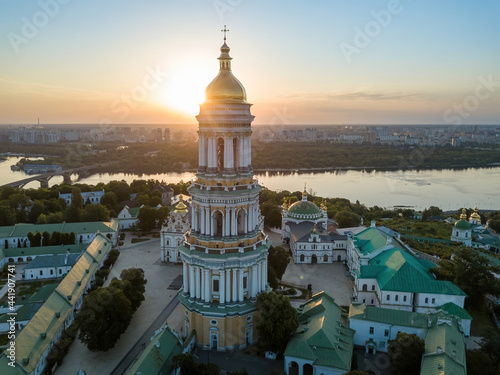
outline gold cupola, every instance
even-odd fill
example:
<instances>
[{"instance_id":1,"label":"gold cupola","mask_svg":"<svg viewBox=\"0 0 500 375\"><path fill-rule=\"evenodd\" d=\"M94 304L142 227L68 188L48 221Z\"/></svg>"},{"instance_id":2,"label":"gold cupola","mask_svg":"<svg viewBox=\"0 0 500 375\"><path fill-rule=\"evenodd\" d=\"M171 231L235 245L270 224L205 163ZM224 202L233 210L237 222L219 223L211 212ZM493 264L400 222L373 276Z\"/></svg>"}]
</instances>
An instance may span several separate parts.
<instances>
[{"instance_id":1,"label":"gold cupola","mask_svg":"<svg viewBox=\"0 0 500 375\"><path fill-rule=\"evenodd\" d=\"M220 69L219 73L211 83L207 87L205 91L205 101L208 102L236 103L246 103L246 93L245 89L239 80L231 73L231 61L232 59L229 54L230 49L227 45L225 32L229 30L224 29L224 43L220 49L221 53L218 59L219 61Z\"/></svg>"}]
</instances>

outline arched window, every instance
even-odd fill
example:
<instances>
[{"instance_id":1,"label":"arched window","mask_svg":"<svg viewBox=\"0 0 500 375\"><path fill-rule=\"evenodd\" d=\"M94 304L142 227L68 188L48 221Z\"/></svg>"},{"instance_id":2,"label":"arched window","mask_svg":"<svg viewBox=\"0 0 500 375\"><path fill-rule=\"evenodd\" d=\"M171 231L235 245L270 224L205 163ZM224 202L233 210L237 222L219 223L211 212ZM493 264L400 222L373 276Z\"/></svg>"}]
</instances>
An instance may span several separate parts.
<instances>
[{"instance_id":1,"label":"arched window","mask_svg":"<svg viewBox=\"0 0 500 375\"><path fill-rule=\"evenodd\" d=\"M363 291L367 291L367 284L363 284L362 289Z\"/></svg>"},{"instance_id":2,"label":"arched window","mask_svg":"<svg viewBox=\"0 0 500 375\"><path fill-rule=\"evenodd\" d=\"M325 263L328 262L328 255L325 254L323 258L323 260Z\"/></svg>"},{"instance_id":3,"label":"arched window","mask_svg":"<svg viewBox=\"0 0 500 375\"><path fill-rule=\"evenodd\" d=\"M303 262L305 258L304 254L301 254L300 257L300 261Z\"/></svg>"}]
</instances>

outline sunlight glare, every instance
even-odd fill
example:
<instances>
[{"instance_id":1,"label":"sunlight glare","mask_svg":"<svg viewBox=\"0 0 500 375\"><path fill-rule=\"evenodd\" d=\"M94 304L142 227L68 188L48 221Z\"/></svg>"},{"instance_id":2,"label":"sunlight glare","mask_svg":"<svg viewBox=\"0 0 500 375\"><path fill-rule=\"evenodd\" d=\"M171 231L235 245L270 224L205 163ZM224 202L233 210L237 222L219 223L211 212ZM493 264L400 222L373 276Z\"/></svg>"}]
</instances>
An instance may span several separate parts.
<instances>
[{"instance_id":1,"label":"sunlight glare","mask_svg":"<svg viewBox=\"0 0 500 375\"><path fill-rule=\"evenodd\" d=\"M199 104L203 102L205 98L204 90L217 73L216 69L210 69L201 61L185 64L176 68L171 75L166 85L164 95L164 102L167 107L178 112L193 116L199 114Z\"/></svg>"}]
</instances>

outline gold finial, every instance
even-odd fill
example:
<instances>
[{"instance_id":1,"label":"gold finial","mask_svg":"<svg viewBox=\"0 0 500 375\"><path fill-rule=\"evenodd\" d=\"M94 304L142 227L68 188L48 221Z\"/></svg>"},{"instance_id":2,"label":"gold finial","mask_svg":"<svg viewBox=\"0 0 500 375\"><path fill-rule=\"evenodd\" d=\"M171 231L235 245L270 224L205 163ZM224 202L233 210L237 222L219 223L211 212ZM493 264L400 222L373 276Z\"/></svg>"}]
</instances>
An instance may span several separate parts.
<instances>
[{"instance_id":1,"label":"gold finial","mask_svg":"<svg viewBox=\"0 0 500 375\"><path fill-rule=\"evenodd\" d=\"M466 212L466 208L463 208L462 213L460 216L461 221L462 220L466 220L467 218Z\"/></svg>"},{"instance_id":2,"label":"gold finial","mask_svg":"<svg viewBox=\"0 0 500 375\"><path fill-rule=\"evenodd\" d=\"M223 29L220 31L224 33L224 44L226 41L226 34L229 30L230 29L226 29L226 25L224 25L224 29Z\"/></svg>"}]
</instances>

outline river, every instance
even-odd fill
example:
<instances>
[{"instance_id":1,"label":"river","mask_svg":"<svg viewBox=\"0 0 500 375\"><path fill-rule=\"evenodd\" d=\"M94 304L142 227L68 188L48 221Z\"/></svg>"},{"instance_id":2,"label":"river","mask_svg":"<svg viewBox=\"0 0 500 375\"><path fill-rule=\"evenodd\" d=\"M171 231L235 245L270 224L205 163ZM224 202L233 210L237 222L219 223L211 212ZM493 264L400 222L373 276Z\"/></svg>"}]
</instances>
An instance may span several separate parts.
<instances>
[{"instance_id":1,"label":"river","mask_svg":"<svg viewBox=\"0 0 500 375\"><path fill-rule=\"evenodd\" d=\"M473 168L458 170L447 169L443 170L378 171L367 172L354 170L334 172L279 174L260 174L256 176L260 184L272 190L302 191L306 182L308 192L311 188L315 194L325 197L342 197L354 202L358 200L367 206L377 205L382 207L411 206L418 210L434 205L446 210L453 210L463 207L472 207L476 205L481 209L500 209L500 166L491 168ZM80 183L93 184L115 180L124 180L130 183L135 179L156 179L170 183L193 180L194 173L185 173L170 173L151 175L119 174L97 174L81 179ZM0 161L0 185L28 177L23 171L11 171L10 166L18 161L20 157L7 157L7 160ZM50 179L50 186L62 183L63 178L59 176ZM25 187L39 188L39 182L32 182ZM73 176L74 181L78 176Z\"/></svg>"}]
</instances>

